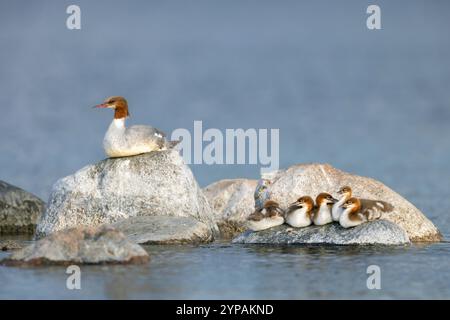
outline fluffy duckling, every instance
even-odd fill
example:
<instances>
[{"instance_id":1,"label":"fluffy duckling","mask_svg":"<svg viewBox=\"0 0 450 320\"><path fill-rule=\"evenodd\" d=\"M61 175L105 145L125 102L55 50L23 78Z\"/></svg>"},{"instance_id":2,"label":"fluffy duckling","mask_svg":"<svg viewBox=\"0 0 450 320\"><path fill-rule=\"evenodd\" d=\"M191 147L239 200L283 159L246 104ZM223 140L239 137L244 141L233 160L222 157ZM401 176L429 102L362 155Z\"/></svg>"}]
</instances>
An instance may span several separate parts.
<instances>
[{"instance_id":1,"label":"fluffy duckling","mask_svg":"<svg viewBox=\"0 0 450 320\"><path fill-rule=\"evenodd\" d=\"M333 222L331 211L331 208L333 204L337 202L337 199L333 198L330 194L326 193L320 193L316 198L316 204L317 206L316 211L314 214L313 221L315 225L324 225Z\"/></svg>"},{"instance_id":2,"label":"fluffy duckling","mask_svg":"<svg viewBox=\"0 0 450 320\"><path fill-rule=\"evenodd\" d=\"M343 186L337 193L342 197L333 205L332 210L332 220L338 222L340 217L340 216L344 210L342 207L343 204L352 197L352 191L351 187L347 186Z\"/></svg>"},{"instance_id":3,"label":"fluffy duckling","mask_svg":"<svg viewBox=\"0 0 450 320\"><path fill-rule=\"evenodd\" d=\"M343 205L344 210L340 217L339 222L342 227L347 228L353 227L369 221L380 219L382 217L382 213L391 211L393 210L393 206L383 201L377 201L364 199L360 199L353 197L346 201Z\"/></svg>"},{"instance_id":4,"label":"fluffy duckling","mask_svg":"<svg viewBox=\"0 0 450 320\"><path fill-rule=\"evenodd\" d=\"M267 200L262 208L258 209L250 215L247 219L247 226L250 230L257 231L266 229L283 224L284 222L284 211L280 207L278 203L272 200Z\"/></svg>"},{"instance_id":5,"label":"fluffy duckling","mask_svg":"<svg viewBox=\"0 0 450 320\"><path fill-rule=\"evenodd\" d=\"M313 216L314 202L312 198L308 196L301 197L295 202L290 205L286 211L285 218L285 222L291 226L299 228L300 227L305 227L311 225L313 221Z\"/></svg>"}]
</instances>

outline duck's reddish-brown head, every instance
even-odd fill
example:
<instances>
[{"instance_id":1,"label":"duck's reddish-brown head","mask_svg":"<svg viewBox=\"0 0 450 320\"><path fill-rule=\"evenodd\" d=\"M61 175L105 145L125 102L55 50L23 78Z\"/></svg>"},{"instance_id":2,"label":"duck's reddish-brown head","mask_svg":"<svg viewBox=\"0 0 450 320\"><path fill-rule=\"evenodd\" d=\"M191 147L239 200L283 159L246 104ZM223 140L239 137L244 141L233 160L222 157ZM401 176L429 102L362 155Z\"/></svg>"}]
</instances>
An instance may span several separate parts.
<instances>
[{"instance_id":1,"label":"duck's reddish-brown head","mask_svg":"<svg viewBox=\"0 0 450 320\"><path fill-rule=\"evenodd\" d=\"M107 98L103 103L95 106L94 108L110 108L115 110L115 113L114 118L117 119L122 119L127 117L130 115L128 110L128 106L127 102L125 98L120 96L114 96Z\"/></svg>"}]
</instances>

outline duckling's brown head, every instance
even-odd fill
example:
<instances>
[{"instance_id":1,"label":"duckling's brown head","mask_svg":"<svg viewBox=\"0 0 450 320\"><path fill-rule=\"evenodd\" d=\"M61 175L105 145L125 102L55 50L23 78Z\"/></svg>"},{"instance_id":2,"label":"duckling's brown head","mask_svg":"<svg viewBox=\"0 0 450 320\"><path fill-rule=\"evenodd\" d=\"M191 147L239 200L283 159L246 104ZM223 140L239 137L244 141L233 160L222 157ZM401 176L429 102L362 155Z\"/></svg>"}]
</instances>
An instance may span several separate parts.
<instances>
[{"instance_id":1,"label":"duckling's brown head","mask_svg":"<svg viewBox=\"0 0 450 320\"><path fill-rule=\"evenodd\" d=\"M312 198L309 196L303 196L299 198L298 197L297 203L301 208L306 207L308 211L312 210L314 206L314 202Z\"/></svg>"},{"instance_id":2,"label":"duckling's brown head","mask_svg":"<svg viewBox=\"0 0 450 320\"><path fill-rule=\"evenodd\" d=\"M353 212L360 210L361 206L361 203L359 199L354 197L353 197L349 199L341 206L345 209L351 209L352 213Z\"/></svg>"},{"instance_id":3,"label":"duckling's brown head","mask_svg":"<svg viewBox=\"0 0 450 320\"><path fill-rule=\"evenodd\" d=\"M267 213L270 216L283 215L284 213L285 212L281 209L279 204L278 203L278 202L271 200L269 200L264 203L264 209L263 211Z\"/></svg>"},{"instance_id":4,"label":"duckling's brown head","mask_svg":"<svg viewBox=\"0 0 450 320\"><path fill-rule=\"evenodd\" d=\"M344 187L341 187L339 191L337 193L342 196L347 198L348 200L352 195L352 191L351 187L347 186L342 186Z\"/></svg>"},{"instance_id":5,"label":"duckling's brown head","mask_svg":"<svg viewBox=\"0 0 450 320\"><path fill-rule=\"evenodd\" d=\"M334 198L328 193L320 193L316 198L316 203L320 208L320 206L325 204L327 205L331 205L338 201Z\"/></svg>"}]
</instances>

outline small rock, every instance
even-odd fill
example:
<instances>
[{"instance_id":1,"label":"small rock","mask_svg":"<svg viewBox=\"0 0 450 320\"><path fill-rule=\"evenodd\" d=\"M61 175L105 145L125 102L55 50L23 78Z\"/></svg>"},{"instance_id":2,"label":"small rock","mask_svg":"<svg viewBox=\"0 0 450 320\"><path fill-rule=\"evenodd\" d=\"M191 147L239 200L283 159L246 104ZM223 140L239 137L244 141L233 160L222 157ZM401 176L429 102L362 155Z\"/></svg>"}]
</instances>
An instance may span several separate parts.
<instances>
[{"instance_id":1,"label":"small rock","mask_svg":"<svg viewBox=\"0 0 450 320\"><path fill-rule=\"evenodd\" d=\"M22 246L19 242L11 240L3 240L5 241L0 241L0 251L7 251L21 249L22 247Z\"/></svg>"},{"instance_id":2,"label":"small rock","mask_svg":"<svg viewBox=\"0 0 450 320\"><path fill-rule=\"evenodd\" d=\"M137 156L102 160L98 164L89 165L72 175L59 180L53 187L47 209L39 221L36 233L37 238L50 234L56 231L80 225L97 226L104 224L109 224L132 217L147 216L162 216L191 217L207 225L215 235L219 231L213 217L213 211L188 166L184 164L183 159L176 150L158 152L153 152Z\"/></svg>"},{"instance_id":3,"label":"small rock","mask_svg":"<svg viewBox=\"0 0 450 320\"><path fill-rule=\"evenodd\" d=\"M258 180L236 179L228 179L226 180L221 180L210 185L209 185L203 189L204 193L214 210L215 218L220 230L221 237L229 239L245 230L244 223L249 215L254 211L255 203L254 195Z\"/></svg>"},{"instance_id":4,"label":"small rock","mask_svg":"<svg viewBox=\"0 0 450 320\"><path fill-rule=\"evenodd\" d=\"M140 217L135 217L120 221L112 225L116 229L124 233L130 240L140 244L148 245L153 244L198 244L211 242L214 238L210 228L205 224L191 217L177 217L155 216L144 216Z\"/></svg>"},{"instance_id":5,"label":"small rock","mask_svg":"<svg viewBox=\"0 0 450 320\"><path fill-rule=\"evenodd\" d=\"M232 241L233 243L248 244L320 244L343 245L366 245L370 244L393 245L398 245L409 244L410 241L405 231L397 225L391 222L384 220L379 220L366 223L353 228L346 229L335 223L322 226L313 226L302 228L292 228L286 225L279 226L261 231L255 232L248 231L240 235Z\"/></svg>"},{"instance_id":6,"label":"small rock","mask_svg":"<svg viewBox=\"0 0 450 320\"><path fill-rule=\"evenodd\" d=\"M56 232L51 235L36 242L20 250L13 252L12 255L4 259L0 263L5 265L20 266L56 265L83 264L108 264L145 263L149 261L149 255L143 248L127 239L124 234L110 227L104 226L99 228L89 227L79 227Z\"/></svg>"},{"instance_id":7,"label":"small rock","mask_svg":"<svg viewBox=\"0 0 450 320\"><path fill-rule=\"evenodd\" d=\"M19 188L2 181L0 181L0 234L33 234L35 230L38 219L45 210L45 203L37 197Z\"/></svg>"}]
</instances>

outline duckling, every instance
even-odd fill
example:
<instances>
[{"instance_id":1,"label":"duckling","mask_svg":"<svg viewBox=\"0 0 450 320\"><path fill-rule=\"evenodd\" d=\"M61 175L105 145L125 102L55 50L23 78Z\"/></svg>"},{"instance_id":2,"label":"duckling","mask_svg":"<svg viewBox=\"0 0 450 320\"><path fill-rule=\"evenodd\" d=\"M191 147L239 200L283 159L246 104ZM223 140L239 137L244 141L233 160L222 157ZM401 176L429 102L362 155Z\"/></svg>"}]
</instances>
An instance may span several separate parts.
<instances>
[{"instance_id":1,"label":"duckling","mask_svg":"<svg viewBox=\"0 0 450 320\"><path fill-rule=\"evenodd\" d=\"M312 220L313 216L314 202L312 198L308 196L304 196L299 198L296 202L292 203L286 211L285 216L285 222L291 226L299 228L300 227L305 227L311 225L313 221Z\"/></svg>"},{"instance_id":2,"label":"duckling","mask_svg":"<svg viewBox=\"0 0 450 320\"><path fill-rule=\"evenodd\" d=\"M383 201L377 201L364 199L360 199L353 197L346 201L343 205L344 210L340 217L339 222L342 227L347 228L353 227L361 224L366 222L376 220L381 218L384 212L388 212L393 210L393 206Z\"/></svg>"},{"instance_id":3,"label":"duckling","mask_svg":"<svg viewBox=\"0 0 450 320\"><path fill-rule=\"evenodd\" d=\"M284 222L284 211L282 210L277 202L272 200L267 200L262 208L258 209L250 215L247 219L247 226L250 230L257 231L266 229L283 224Z\"/></svg>"},{"instance_id":4,"label":"duckling","mask_svg":"<svg viewBox=\"0 0 450 320\"><path fill-rule=\"evenodd\" d=\"M333 205L332 210L332 217L333 221L338 222L339 222L339 218L342 213L345 210L341 207L346 201L352 197L352 191L351 187L347 186L343 186L337 193L343 196Z\"/></svg>"},{"instance_id":5,"label":"duckling","mask_svg":"<svg viewBox=\"0 0 450 320\"><path fill-rule=\"evenodd\" d=\"M315 225L324 225L333 222L332 216L331 213L331 208L333 204L337 202L337 199L333 198L330 194L326 193L320 193L316 198L316 202L317 208L315 213L314 214L313 221Z\"/></svg>"}]
</instances>

